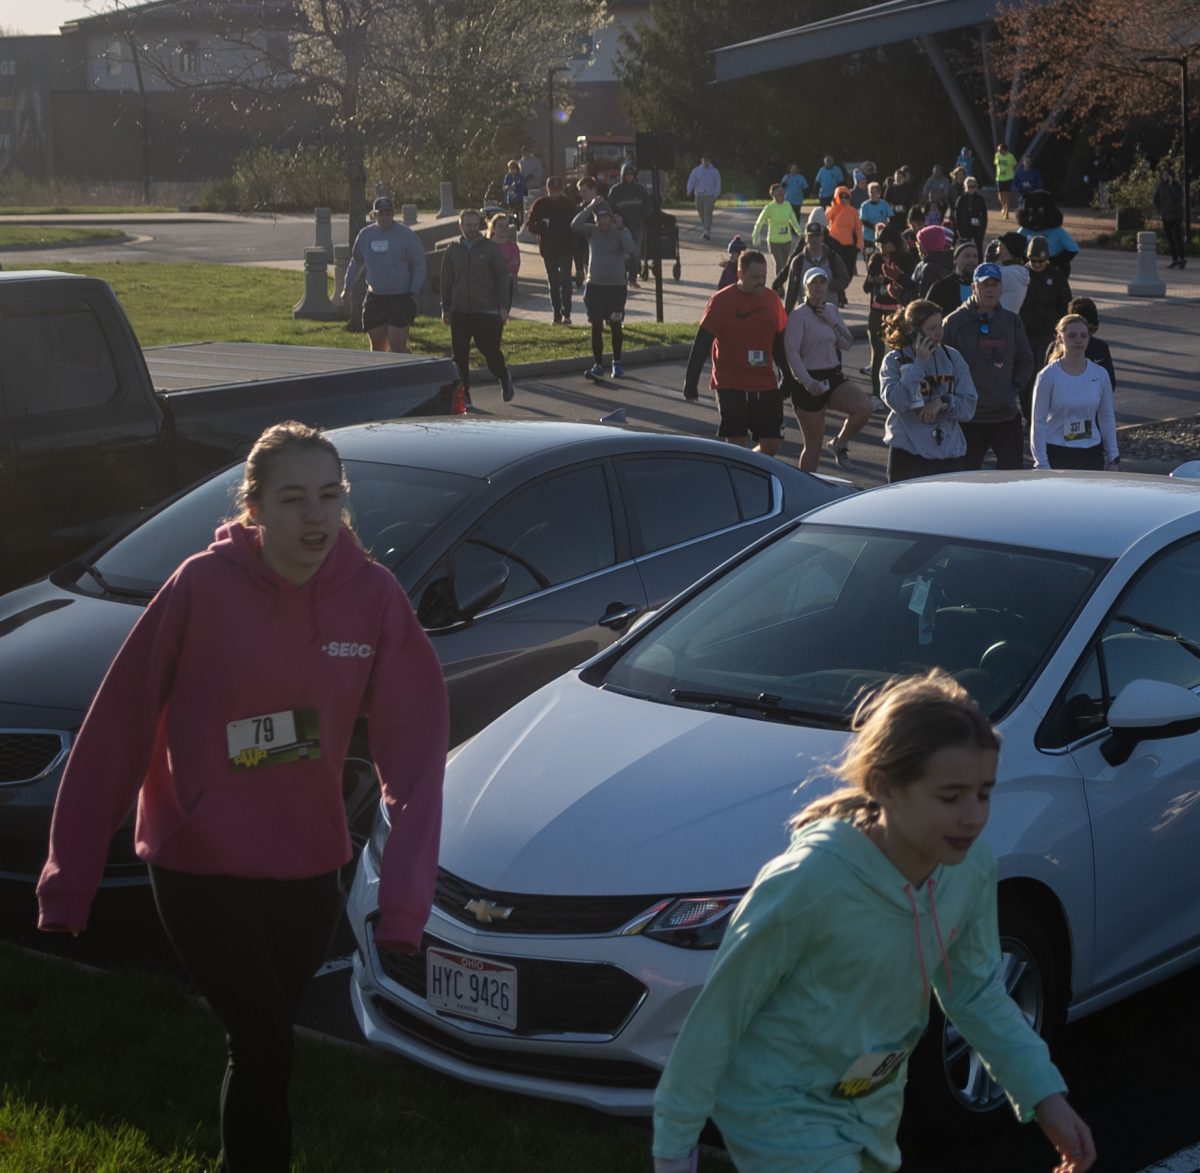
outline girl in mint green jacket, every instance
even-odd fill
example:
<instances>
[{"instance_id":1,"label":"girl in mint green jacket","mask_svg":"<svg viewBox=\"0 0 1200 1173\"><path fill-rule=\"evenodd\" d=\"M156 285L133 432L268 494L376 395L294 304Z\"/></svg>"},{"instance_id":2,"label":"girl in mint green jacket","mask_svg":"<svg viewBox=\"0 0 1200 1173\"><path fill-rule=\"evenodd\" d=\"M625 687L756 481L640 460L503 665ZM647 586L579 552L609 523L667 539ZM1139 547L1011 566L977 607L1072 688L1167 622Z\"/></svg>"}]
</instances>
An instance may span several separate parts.
<instances>
[{"instance_id":1,"label":"girl in mint green jacket","mask_svg":"<svg viewBox=\"0 0 1200 1173\"><path fill-rule=\"evenodd\" d=\"M1062 1158L1055 1173L1084 1173L1096 1159L1090 1131L1064 1098L1065 1085L1042 1041L1004 990L997 923L995 859L981 840L998 761L999 737L965 690L942 672L894 681L859 706L853 727L858 732L837 772L849 786L811 804L794 819L791 849L765 866L735 913L707 980L682 1029L655 1095L654 1152L656 1173L682 1173L695 1168L697 1139L708 1116L718 1124L739 1173L885 1173L901 1166L896 1143L908 1058L927 1025L931 986L948 1018L973 1045L1023 1121L1035 1118Z\"/></svg>"}]
</instances>

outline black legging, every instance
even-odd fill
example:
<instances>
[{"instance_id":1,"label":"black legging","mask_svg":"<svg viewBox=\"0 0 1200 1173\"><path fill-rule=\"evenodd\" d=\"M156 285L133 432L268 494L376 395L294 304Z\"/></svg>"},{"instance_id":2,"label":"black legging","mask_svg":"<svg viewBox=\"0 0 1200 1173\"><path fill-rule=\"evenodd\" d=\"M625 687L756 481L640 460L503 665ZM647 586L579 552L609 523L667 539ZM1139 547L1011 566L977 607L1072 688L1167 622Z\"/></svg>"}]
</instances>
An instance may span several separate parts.
<instances>
[{"instance_id":1,"label":"black legging","mask_svg":"<svg viewBox=\"0 0 1200 1173\"><path fill-rule=\"evenodd\" d=\"M600 321L594 321L590 323L592 349L594 360L597 365L602 365L604 349L604 323ZM609 326L612 337L612 348L613 362L621 361L623 338L623 330L621 322L610 322Z\"/></svg>"},{"instance_id":2,"label":"black legging","mask_svg":"<svg viewBox=\"0 0 1200 1173\"><path fill-rule=\"evenodd\" d=\"M291 1157L291 1129L288 1094L293 1047L293 1026L305 988L325 957L343 901L337 871L294 881L183 873L153 866L149 868L157 909L169 939L189 975L228 1034L228 1061L221 1093L222 1170L226 1173L288 1173Z\"/></svg>"}]
</instances>

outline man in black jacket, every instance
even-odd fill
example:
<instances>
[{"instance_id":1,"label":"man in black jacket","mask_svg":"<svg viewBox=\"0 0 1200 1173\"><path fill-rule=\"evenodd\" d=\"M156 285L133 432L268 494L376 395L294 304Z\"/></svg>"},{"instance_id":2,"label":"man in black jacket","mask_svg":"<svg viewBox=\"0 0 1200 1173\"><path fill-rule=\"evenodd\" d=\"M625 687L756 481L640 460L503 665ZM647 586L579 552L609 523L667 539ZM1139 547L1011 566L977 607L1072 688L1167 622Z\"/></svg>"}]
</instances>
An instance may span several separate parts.
<instances>
[{"instance_id":1,"label":"man in black jacket","mask_svg":"<svg viewBox=\"0 0 1200 1173\"><path fill-rule=\"evenodd\" d=\"M927 297L941 307L943 318L953 312L972 295L972 275L981 258L973 240L965 240L958 243L954 250L954 272L938 280L930 287Z\"/></svg>"},{"instance_id":2,"label":"man in black jacket","mask_svg":"<svg viewBox=\"0 0 1200 1173\"><path fill-rule=\"evenodd\" d=\"M572 293L572 268L575 244L571 223L580 208L565 192L562 177L552 176L546 182L546 194L535 201L529 211L526 222L526 228L538 238L538 246L546 271L555 324L571 325Z\"/></svg>"}]
</instances>

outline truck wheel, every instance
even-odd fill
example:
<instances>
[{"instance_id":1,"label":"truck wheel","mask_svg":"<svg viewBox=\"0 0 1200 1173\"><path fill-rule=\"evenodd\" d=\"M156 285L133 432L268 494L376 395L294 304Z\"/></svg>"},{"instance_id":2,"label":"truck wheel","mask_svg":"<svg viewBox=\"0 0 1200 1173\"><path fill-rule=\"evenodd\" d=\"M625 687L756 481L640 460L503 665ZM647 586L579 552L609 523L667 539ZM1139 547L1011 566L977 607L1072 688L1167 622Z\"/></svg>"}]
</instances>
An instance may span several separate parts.
<instances>
[{"instance_id":1,"label":"truck wheel","mask_svg":"<svg viewBox=\"0 0 1200 1173\"><path fill-rule=\"evenodd\" d=\"M1015 1120L1001 1086L989 1075L972 1047L946 1018L935 1000L931 1007L929 1028L911 1057L905 1112L923 1132L949 1133L964 1140L981 1139ZM1065 1006L1063 999L1064 975L1059 973L1047 933L1038 918L1021 905L1001 905L999 923L1004 985L1027 1021L1044 1038L1050 1039L1062 1022Z\"/></svg>"}]
</instances>

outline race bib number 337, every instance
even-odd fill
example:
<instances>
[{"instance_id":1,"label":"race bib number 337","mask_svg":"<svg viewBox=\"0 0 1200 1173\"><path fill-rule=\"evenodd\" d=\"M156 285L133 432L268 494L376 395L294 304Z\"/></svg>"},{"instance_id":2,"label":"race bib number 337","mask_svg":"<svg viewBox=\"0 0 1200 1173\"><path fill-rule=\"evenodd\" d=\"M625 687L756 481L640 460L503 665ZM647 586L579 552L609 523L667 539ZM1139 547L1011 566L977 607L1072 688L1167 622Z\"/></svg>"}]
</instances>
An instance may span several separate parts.
<instances>
[{"instance_id":1,"label":"race bib number 337","mask_svg":"<svg viewBox=\"0 0 1200 1173\"><path fill-rule=\"evenodd\" d=\"M272 713L230 722L226 726L229 763L236 768L253 768L321 757L318 714L316 709L310 707Z\"/></svg>"}]
</instances>

